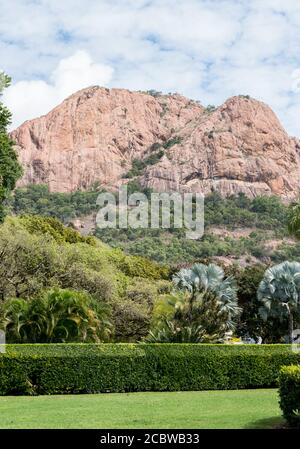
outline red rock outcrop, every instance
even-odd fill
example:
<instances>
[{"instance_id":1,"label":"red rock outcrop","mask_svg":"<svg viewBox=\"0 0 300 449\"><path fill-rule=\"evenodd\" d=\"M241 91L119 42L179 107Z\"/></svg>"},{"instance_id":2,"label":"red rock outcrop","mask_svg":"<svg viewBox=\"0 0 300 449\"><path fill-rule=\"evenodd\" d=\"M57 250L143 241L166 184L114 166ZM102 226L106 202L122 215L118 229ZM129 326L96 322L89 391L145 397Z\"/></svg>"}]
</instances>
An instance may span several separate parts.
<instances>
[{"instance_id":1,"label":"red rock outcrop","mask_svg":"<svg viewBox=\"0 0 300 449\"><path fill-rule=\"evenodd\" d=\"M109 187L115 186L124 181L124 175L130 169L133 159L142 159L148 156L151 146L155 143L164 144L169 141L171 145L165 145L164 154L156 164L147 166L139 177L141 184L162 192L170 190L209 192L216 190L225 195L242 192L249 196L274 193L288 200L296 196L300 185L300 141L287 135L276 116L268 106L263 103L247 97L233 97L214 110L207 110L197 103L179 95L152 95L120 89L111 89L92 87L75 93L46 115L26 122L12 133L25 173L19 185L34 183L47 183L51 191L71 191L81 188L87 188L96 183Z\"/></svg>"}]
</instances>

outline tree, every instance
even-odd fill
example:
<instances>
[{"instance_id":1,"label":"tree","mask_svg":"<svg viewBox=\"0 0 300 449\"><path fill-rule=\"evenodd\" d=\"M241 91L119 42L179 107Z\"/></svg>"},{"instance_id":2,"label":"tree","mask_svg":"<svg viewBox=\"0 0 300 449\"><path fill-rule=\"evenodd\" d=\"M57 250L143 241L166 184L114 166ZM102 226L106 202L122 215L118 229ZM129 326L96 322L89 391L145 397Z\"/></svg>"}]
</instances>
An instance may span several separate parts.
<instances>
[{"instance_id":1,"label":"tree","mask_svg":"<svg viewBox=\"0 0 300 449\"><path fill-rule=\"evenodd\" d=\"M224 271L216 265L212 264L207 265L201 264L195 264L192 268L180 270L173 278L174 283L181 293L174 305L174 313L173 318L163 319L162 324L150 335L151 341L162 339L161 341L165 341L168 335L169 341L201 342L212 340L219 341L223 339L226 332L235 328L235 321L240 312L237 302L236 287L233 277L224 278Z\"/></svg>"},{"instance_id":2,"label":"tree","mask_svg":"<svg viewBox=\"0 0 300 449\"><path fill-rule=\"evenodd\" d=\"M87 293L69 290L57 289L47 291L42 295L30 300L26 300L19 298L7 300L1 307L0 327L5 331L6 335L7 341L13 343L19 342L26 343L79 342L86 342L90 341L97 342L105 340L109 335L111 326L107 318L106 308L97 303L93 303L92 299Z\"/></svg>"},{"instance_id":3,"label":"tree","mask_svg":"<svg viewBox=\"0 0 300 449\"><path fill-rule=\"evenodd\" d=\"M17 155L13 147L14 143L7 133L7 128L11 121L11 113L0 100L0 222L4 221L4 203L9 194L15 187L17 179L22 176L22 169L17 159ZM11 79L1 71L0 74L0 98L3 91L3 89L9 86Z\"/></svg>"},{"instance_id":4,"label":"tree","mask_svg":"<svg viewBox=\"0 0 300 449\"><path fill-rule=\"evenodd\" d=\"M293 334L294 320L300 311L300 263L296 262L291 262L285 261L266 270L263 278L259 286L257 294L258 299L262 304L260 311L262 318L266 320L270 317L278 318L281 321L287 320L288 324L288 335L289 343L293 343Z\"/></svg>"},{"instance_id":5,"label":"tree","mask_svg":"<svg viewBox=\"0 0 300 449\"><path fill-rule=\"evenodd\" d=\"M289 233L297 239L300 239L300 204L296 203L294 203L290 205L288 213L288 229Z\"/></svg>"},{"instance_id":6,"label":"tree","mask_svg":"<svg viewBox=\"0 0 300 449\"><path fill-rule=\"evenodd\" d=\"M138 341L145 337L149 332L150 324L153 311L153 305L158 296L158 284L154 285L146 279L136 277L132 279L127 287L121 300L114 301L113 306L113 319L115 327L115 336L117 341L127 341L131 342Z\"/></svg>"},{"instance_id":7,"label":"tree","mask_svg":"<svg viewBox=\"0 0 300 449\"><path fill-rule=\"evenodd\" d=\"M30 234L30 233L20 226L20 222L8 216L5 223L0 226L0 300L4 301L12 297L24 298L25 299L34 296L42 290L58 284L57 280L60 273L65 273L66 270L64 262L63 252L59 250L58 245L48 236Z\"/></svg>"},{"instance_id":8,"label":"tree","mask_svg":"<svg viewBox=\"0 0 300 449\"><path fill-rule=\"evenodd\" d=\"M236 331L237 336L254 338L256 341L260 337L262 338L264 343L277 343L281 341L284 330L284 323L279 321L279 319L274 317L269 318L267 322L262 319L259 311L262 303L257 298L257 290L260 283L268 266L261 264L256 264L242 268L235 264L233 264L224 268L226 275L233 275L237 284L237 289L238 303L242 310L237 322Z\"/></svg>"}]
</instances>

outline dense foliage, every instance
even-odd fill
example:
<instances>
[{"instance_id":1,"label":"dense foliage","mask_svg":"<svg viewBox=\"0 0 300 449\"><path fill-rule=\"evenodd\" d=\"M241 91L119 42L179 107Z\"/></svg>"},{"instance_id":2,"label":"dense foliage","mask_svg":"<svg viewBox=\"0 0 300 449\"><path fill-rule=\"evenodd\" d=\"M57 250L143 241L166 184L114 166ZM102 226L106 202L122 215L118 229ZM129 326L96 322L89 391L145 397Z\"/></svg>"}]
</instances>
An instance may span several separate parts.
<instances>
[{"instance_id":1,"label":"dense foliage","mask_svg":"<svg viewBox=\"0 0 300 449\"><path fill-rule=\"evenodd\" d=\"M114 247L122 248L129 254L145 256L160 263L177 266L184 263L192 263L207 258L221 257L240 258L256 258L262 262L280 262L287 259L295 259L300 257L300 243L292 243L288 240L282 241L283 236L288 236L288 230L287 226L291 210L276 197L261 196L251 200L242 194L224 199L215 192L205 198L205 236L199 241L186 239L185 229L172 228L167 231L163 229L96 229L96 235L103 241ZM8 206L13 214L22 215L39 215L55 217L67 224L77 217L83 217L96 213L97 209L96 200L100 190L96 188L90 191L79 191L72 193L51 193L45 185L32 185L24 189L16 189L8 202ZM135 178L128 182L128 195L137 191L142 192L150 199L151 189L142 187ZM246 229L245 233L235 237L235 230ZM153 155L160 151L155 147Z\"/></svg>"},{"instance_id":2,"label":"dense foliage","mask_svg":"<svg viewBox=\"0 0 300 449\"><path fill-rule=\"evenodd\" d=\"M300 366L293 365L295 366L288 366L282 367L279 377L279 384L280 406L282 410L284 416L290 425L296 427L300 427Z\"/></svg>"},{"instance_id":3,"label":"dense foliage","mask_svg":"<svg viewBox=\"0 0 300 449\"><path fill-rule=\"evenodd\" d=\"M16 182L23 172L17 159L17 155L13 147L13 142L7 132L7 128L11 121L11 114L0 100L0 222L4 220L5 212L4 203L10 192L14 189ZM4 88L8 87L11 81L9 77L0 71L0 97L1 99L1 94Z\"/></svg>"},{"instance_id":4,"label":"dense foliage","mask_svg":"<svg viewBox=\"0 0 300 449\"><path fill-rule=\"evenodd\" d=\"M224 267L226 277L235 277L237 287L237 308L242 312L234 317L235 336L250 337L257 341L260 336L265 343L283 342L288 330L285 319L272 315L264 322L259 310L262 305L257 299L256 292L267 268L275 262L300 257L300 245L289 241L273 246L272 239L282 242L282 237L287 235L287 225L290 215L290 209L275 197L258 197L250 200L243 195L223 199L216 192L206 198L205 211L206 234L200 241L186 239L184 229L115 229L97 230L95 234L115 249L110 248L93 236L84 237L73 228L64 226L57 218L62 218L67 223L75 217L95 213L98 190L65 194L50 193L46 186L30 186L26 189L17 189L9 202L12 212L21 216L17 218L9 218L0 229L0 298L4 301L14 298L30 300L42 295L45 290L55 288L70 289L89 294L93 299L108 306L108 317L112 324L111 340L120 341L137 341L146 338L151 341L167 341L214 342L223 340L227 319L215 320L218 315L216 297L210 292L205 295L210 298L191 313L187 307L189 303L187 292L172 291L171 280L172 275L196 262L208 264L212 262L222 266L224 258L243 258L243 263L253 263L252 256L261 262L244 268L235 264ZM141 190L139 182L135 178L128 183L129 194ZM233 232L246 229L248 233L237 236ZM142 189L149 199L151 189ZM215 321L215 329L210 324L209 317ZM152 150L155 155L160 147L155 146ZM194 319L186 322L188 315Z\"/></svg>"},{"instance_id":5,"label":"dense foliage","mask_svg":"<svg viewBox=\"0 0 300 449\"><path fill-rule=\"evenodd\" d=\"M184 263L192 263L207 258L222 257L239 258L243 257L248 258L254 257L262 262L269 261L279 262L286 259L300 257L300 245L282 241L282 237L288 234L287 229L287 223L288 207L282 203L277 197L258 197L251 200L241 194L235 197L221 198L216 192L205 198L205 233L201 240L191 240L186 238L185 229L171 228L167 231L163 229L97 229L96 234L99 238L114 247L120 247L130 254L143 255L159 262L177 266ZM234 231L243 229L249 230L236 237ZM278 241L278 245L273 245L273 240Z\"/></svg>"},{"instance_id":6,"label":"dense foliage","mask_svg":"<svg viewBox=\"0 0 300 449\"><path fill-rule=\"evenodd\" d=\"M144 339L153 342L165 341L184 342L222 342L227 331L232 330L235 336L250 337L256 341L261 338L264 343L284 342L288 327L286 317L269 315L266 323L260 313L261 303L256 296L256 292L268 266L262 265L249 266L243 269L234 265L225 268L225 275L221 268L213 264L195 264L199 269L197 274L193 269L171 269L141 256L126 255L122 250L110 248L95 237L83 237L76 230L63 226L56 218L36 216L8 217L0 229L0 300L8 305L10 301L15 301L21 308L31 302L42 298L46 290L57 288L71 290L90 295L94 312L96 304L106 307L108 321L112 323L110 339L116 341L138 341ZM185 280L185 285L180 281L174 290L170 281L175 273L175 278ZM299 312L294 314L295 325L299 323ZM189 273L191 283L186 281ZM3 320L0 327L6 327ZM195 287L193 296L193 282Z\"/></svg>"},{"instance_id":7,"label":"dense foliage","mask_svg":"<svg viewBox=\"0 0 300 449\"><path fill-rule=\"evenodd\" d=\"M30 215L26 215L21 217L19 221L22 226L28 231L32 234L43 234L50 235L56 241L62 243L86 243L95 246L96 242L95 238L91 236L87 236L85 237L75 230L73 228L64 226L59 220L53 217L46 217Z\"/></svg>"},{"instance_id":8,"label":"dense foliage","mask_svg":"<svg viewBox=\"0 0 300 449\"><path fill-rule=\"evenodd\" d=\"M7 343L46 343L75 341L84 342L92 341L97 342L104 340L109 336L110 330L110 324L107 320L104 304L96 303L88 293L69 290L57 289L47 291L35 298L28 300L17 298L12 298L0 305L0 317L3 329L5 331Z\"/></svg>"},{"instance_id":9,"label":"dense foliage","mask_svg":"<svg viewBox=\"0 0 300 449\"><path fill-rule=\"evenodd\" d=\"M268 265L258 264L250 265L242 268L234 264L224 269L227 275L234 276L237 284L237 289L238 303L242 311L237 323L236 334L244 338L251 338L257 341L260 336L264 343L284 343L283 337L287 332L287 325L285 321L280 321L278 317L268 317L267 321L261 317L260 310L262 304L257 297L257 292L259 285L263 278Z\"/></svg>"},{"instance_id":10,"label":"dense foliage","mask_svg":"<svg viewBox=\"0 0 300 449\"><path fill-rule=\"evenodd\" d=\"M66 223L72 219L93 213L97 210L96 202L99 192L95 186L95 189L88 191L78 191L71 193L66 193L50 192L48 186L44 185L29 185L28 187L15 189L14 193L8 200L8 206L13 214L20 215L37 215L55 217Z\"/></svg>"},{"instance_id":11,"label":"dense foliage","mask_svg":"<svg viewBox=\"0 0 300 449\"><path fill-rule=\"evenodd\" d=\"M120 339L124 341L136 341L148 334L153 306L155 301L168 286L168 270L155 263L141 257L136 257L132 259L120 250L112 249L98 240L93 238L93 245L88 241L82 241L81 236L71 229L72 235L79 238L69 238L69 233L61 232L60 227L52 226L52 220L46 220L35 217L33 221L27 217L19 219L9 217L0 228L0 300L5 303L12 298L17 298L24 301L39 299L47 289L57 288L74 290L88 294L93 298L93 304L106 305L108 310L108 317L112 323L112 338ZM30 227L34 223L34 230ZM6 323L2 322L2 329Z\"/></svg>"},{"instance_id":12,"label":"dense foliage","mask_svg":"<svg viewBox=\"0 0 300 449\"><path fill-rule=\"evenodd\" d=\"M295 236L298 239L300 239L300 204L298 203L292 203L289 208L288 219L288 229L291 235Z\"/></svg>"},{"instance_id":13,"label":"dense foliage","mask_svg":"<svg viewBox=\"0 0 300 449\"><path fill-rule=\"evenodd\" d=\"M276 387L281 365L300 363L300 355L291 351L289 346L280 345L268 346L251 346L172 344L127 344L83 345L52 344L48 345L8 345L6 353L0 354L0 394L44 394L149 391L204 390Z\"/></svg>"}]
</instances>

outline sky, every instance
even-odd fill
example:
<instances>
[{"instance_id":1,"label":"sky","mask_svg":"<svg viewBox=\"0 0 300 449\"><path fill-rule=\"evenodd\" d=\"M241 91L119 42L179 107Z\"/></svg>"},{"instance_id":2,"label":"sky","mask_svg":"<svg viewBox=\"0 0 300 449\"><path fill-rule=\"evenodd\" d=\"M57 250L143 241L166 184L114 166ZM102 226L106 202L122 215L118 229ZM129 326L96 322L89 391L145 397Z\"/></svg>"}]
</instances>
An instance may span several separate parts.
<instances>
[{"instance_id":1,"label":"sky","mask_svg":"<svg viewBox=\"0 0 300 449\"><path fill-rule=\"evenodd\" d=\"M45 114L69 95L82 88L94 85L142 90L155 89L164 93L177 92L205 104L219 105L232 95L249 95L270 105L290 134L300 138L300 0L24 0L0 0L0 68L13 77L13 84L5 93L2 99L13 112L13 128L26 120Z\"/></svg>"}]
</instances>

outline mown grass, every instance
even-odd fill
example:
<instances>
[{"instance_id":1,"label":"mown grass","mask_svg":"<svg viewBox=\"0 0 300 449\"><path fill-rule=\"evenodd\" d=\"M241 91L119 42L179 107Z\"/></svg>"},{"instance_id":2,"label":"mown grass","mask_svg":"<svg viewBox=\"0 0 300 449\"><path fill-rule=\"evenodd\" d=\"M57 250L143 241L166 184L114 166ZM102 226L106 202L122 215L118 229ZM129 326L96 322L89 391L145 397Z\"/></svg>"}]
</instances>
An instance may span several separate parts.
<instances>
[{"instance_id":1,"label":"mown grass","mask_svg":"<svg viewBox=\"0 0 300 449\"><path fill-rule=\"evenodd\" d=\"M251 390L179 392L158 392L81 395L0 397L0 428L170 428L219 429L234 428L269 428L280 427L284 425L278 403L278 395L277 390L271 389Z\"/></svg>"}]
</instances>

